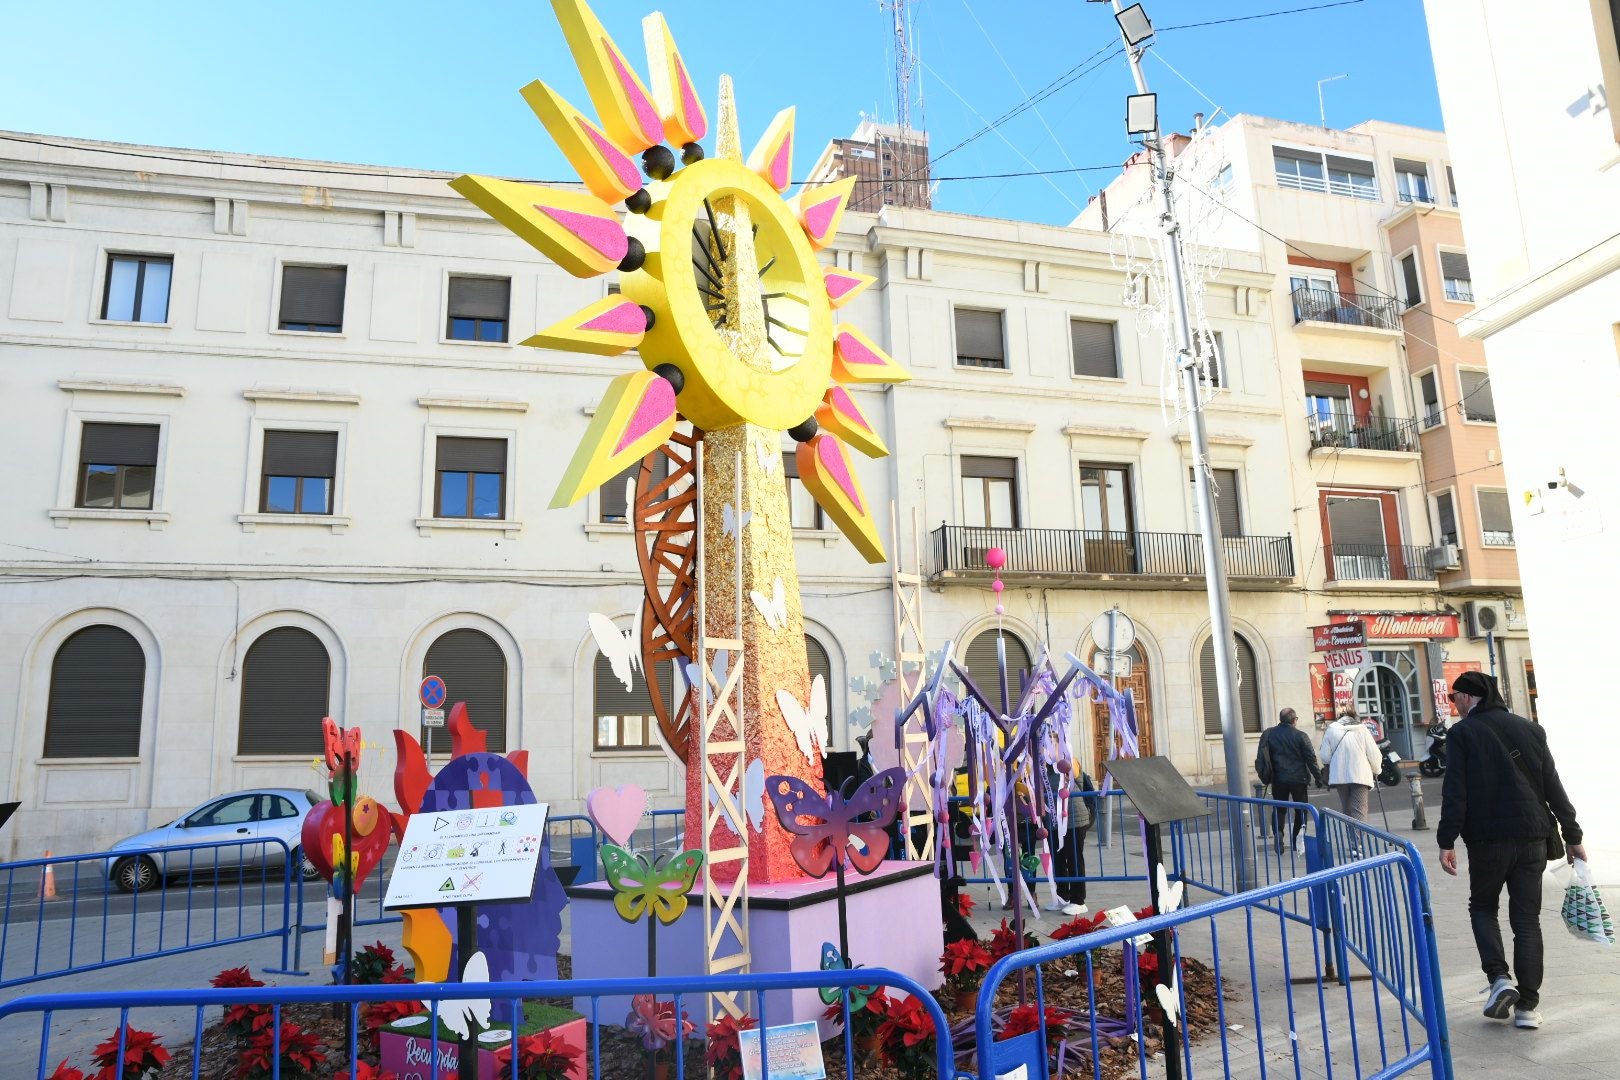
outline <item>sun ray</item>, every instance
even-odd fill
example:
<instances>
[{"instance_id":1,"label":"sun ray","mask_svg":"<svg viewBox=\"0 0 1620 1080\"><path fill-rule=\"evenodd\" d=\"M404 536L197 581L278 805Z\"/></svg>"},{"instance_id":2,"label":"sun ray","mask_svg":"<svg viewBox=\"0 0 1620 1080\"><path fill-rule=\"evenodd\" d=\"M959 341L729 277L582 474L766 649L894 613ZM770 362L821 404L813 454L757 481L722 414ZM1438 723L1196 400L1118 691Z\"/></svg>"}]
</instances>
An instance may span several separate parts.
<instances>
[{"instance_id":1,"label":"sun ray","mask_svg":"<svg viewBox=\"0 0 1620 1080\"><path fill-rule=\"evenodd\" d=\"M835 310L843 307L876 281L875 277L853 271L833 268L827 268L823 274L830 306Z\"/></svg>"},{"instance_id":2,"label":"sun ray","mask_svg":"<svg viewBox=\"0 0 1620 1080\"><path fill-rule=\"evenodd\" d=\"M662 119L665 137L677 147L698 142L707 134L707 117L662 12L655 12L643 18L643 27L648 57L652 96Z\"/></svg>"},{"instance_id":3,"label":"sun ray","mask_svg":"<svg viewBox=\"0 0 1620 1080\"><path fill-rule=\"evenodd\" d=\"M886 557L876 521L853 469L845 447L836 436L823 431L797 447L796 458L801 482L849 541L871 563L882 563Z\"/></svg>"},{"instance_id":4,"label":"sun ray","mask_svg":"<svg viewBox=\"0 0 1620 1080\"><path fill-rule=\"evenodd\" d=\"M643 370L625 373L612 380L558 486L551 502L552 509L569 506L667 441L677 422L676 394L670 383L653 372Z\"/></svg>"},{"instance_id":5,"label":"sun ray","mask_svg":"<svg viewBox=\"0 0 1620 1080\"><path fill-rule=\"evenodd\" d=\"M798 220L813 248L821 251L833 241L856 180L852 175L826 185L801 190L787 201L789 210Z\"/></svg>"},{"instance_id":6,"label":"sun ray","mask_svg":"<svg viewBox=\"0 0 1620 1080\"><path fill-rule=\"evenodd\" d=\"M620 266L631 252L630 240L611 206L595 195L476 175L461 175L448 185L577 278L598 276Z\"/></svg>"},{"instance_id":7,"label":"sun ray","mask_svg":"<svg viewBox=\"0 0 1620 1080\"><path fill-rule=\"evenodd\" d=\"M749 155L746 162L748 168L759 175L779 193L783 192L790 186L794 128L796 109L791 106L778 112L764 134Z\"/></svg>"},{"instance_id":8,"label":"sun ray","mask_svg":"<svg viewBox=\"0 0 1620 1080\"><path fill-rule=\"evenodd\" d=\"M552 6L603 128L616 144L630 153L637 153L662 141L664 133L662 120L646 88L585 0L552 0Z\"/></svg>"},{"instance_id":9,"label":"sun ray","mask_svg":"<svg viewBox=\"0 0 1620 1080\"><path fill-rule=\"evenodd\" d=\"M578 109L540 80L535 80L519 91L590 191L606 203L617 203L643 186L641 174L635 163Z\"/></svg>"},{"instance_id":10,"label":"sun ray","mask_svg":"<svg viewBox=\"0 0 1620 1080\"><path fill-rule=\"evenodd\" d=\"M829 388L815 414L820 429L836 436L851 447L872 458L880 458L888 455L889 451L885 443L844 388L835 384Z\"/></svg>"},{"instance_id":11,"label":"sun ray","mask_svg":"<svg viewBox=\"0 0 1620 1080\"><path fill-rule=\"evenodd\" d=\"M860 331L846 323L835 328L832 371L837 381L844 383L895 383L909 381L911 375Z\"/></svg>"},{"instance_id":12,"label":"sun ray","mask_svg":"<svg viewBox=\"0 0 1620 1080\"><path fill-rule=\"evenodd\" d=\"M525 346L607 355L617 355L639 346L647 328L647 315L640 306L620 296L610 296L596 302L522 341Z\"/></svg>"}]
</instances>

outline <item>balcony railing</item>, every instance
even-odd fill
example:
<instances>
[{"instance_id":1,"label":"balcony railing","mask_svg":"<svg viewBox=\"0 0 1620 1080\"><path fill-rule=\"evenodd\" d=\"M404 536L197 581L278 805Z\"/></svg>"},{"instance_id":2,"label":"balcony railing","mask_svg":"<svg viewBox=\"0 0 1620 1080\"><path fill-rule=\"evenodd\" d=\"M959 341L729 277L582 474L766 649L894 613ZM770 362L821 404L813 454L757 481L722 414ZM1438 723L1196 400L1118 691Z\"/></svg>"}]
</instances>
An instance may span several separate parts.
<instances>
[{"instance_id":1,"label":"balcony railing","mask_svg":"<svg viewBox=\"0 0 1620 1080\"><path fill-rule=\"evenodd\" d=\"M1393 330L1398 329L1398 308L1395 298L1365 294L1344 293L1301 286L1293 290L1292 297L1296 322L1311 321Z\"/></svg>"},{"instance_id":2,"label":"balcony railing","mask_svg":"<svg viewBox=\"0 0 1620 1080\"><path fill-rule=\"evenodd\" d=\"M1204 561L1199 533L1125 532L1059 529L1011 529L941 525L933 533L936 574L989 574L984 552L997 546L1007 553L1003 576L1079 577L1089 575L1203 577ZM1222 539L1229 577L1291 579L1295 572L1290 536L1242 536Z\"/></svg>"},{"instance_id":3,"label":"balcony railing","mask_svg":"<svg viewBox=\"0 0 1620 1080\"><path fill-rule=\"evenodd\" d=\"M1431 568L1430 547L1422 545L1370 545L1341 544L1324 546L1329 581L1435 581L1435 571Z\"/></svg>"},{"instance_id":4,"label":"balcony railing","mask_svg":"<svg viewBox=\"0 0 1620 1080\"><path fill-rule=\"evenodd\" d=\"M1418 434L1421 427L1416 419L1377 417L1360 418L1350 413L1336 412L1307 415L1312 449L1325 448L1359 449L1411 453L1419 452Z\"/></svg>"},{"instance_id":5,"label":"balcony railing","mask_svg":"<svg viewBox=\"0 0 1620 1080\"><path fill-rule=\"evenodd\" d=\"M1379 201L1380 195L1376 182L1369 178L1361 182L1353 182L1299 175L1293 172L1279 171L1275 175L1278 186L1373 201Z\"/></svg>"}]
</instances>

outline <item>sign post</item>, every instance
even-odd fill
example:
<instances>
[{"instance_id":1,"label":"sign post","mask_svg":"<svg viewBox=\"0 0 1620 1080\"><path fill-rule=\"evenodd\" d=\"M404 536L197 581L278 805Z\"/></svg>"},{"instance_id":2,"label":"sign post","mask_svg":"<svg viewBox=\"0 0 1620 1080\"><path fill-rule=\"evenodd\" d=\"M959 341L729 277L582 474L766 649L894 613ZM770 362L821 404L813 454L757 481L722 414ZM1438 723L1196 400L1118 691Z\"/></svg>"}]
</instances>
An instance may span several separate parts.
<instances>
[{"instance_id":1,"label":"sign post","mask_svg":"<svg viewBox=\"0 0 1620 1080\"><path fill-rule=\"evenodd\" d=\"M419 699L422 708L421 721L421 741L424 748L427 766L431 771L432 763L432 741L428 729L444 727L444 705L448 697L447 687L443 679L435 675L428 675L422 681L419 687Z\"/></svg>"},{"instance_id":2,"label":"sign post","mask_svg":"<svg viewBox=\"0 0 1620 1080\"><path fill-rule=\"evenodd\" d=\"M1117 691L1118 678L1130 676L1128 651L1134 644L1137 635L1134 622L1115 605L1095 618L1090 628L1094 642L1105 642L1110 688ZM1097 808L1101 811L1097 826L1100 846L1112 847L1112 799L1101 799ZM1109 759L1113 758L1114 739L1111 733L1109 739Z\"/></svg>"}]
</instances>

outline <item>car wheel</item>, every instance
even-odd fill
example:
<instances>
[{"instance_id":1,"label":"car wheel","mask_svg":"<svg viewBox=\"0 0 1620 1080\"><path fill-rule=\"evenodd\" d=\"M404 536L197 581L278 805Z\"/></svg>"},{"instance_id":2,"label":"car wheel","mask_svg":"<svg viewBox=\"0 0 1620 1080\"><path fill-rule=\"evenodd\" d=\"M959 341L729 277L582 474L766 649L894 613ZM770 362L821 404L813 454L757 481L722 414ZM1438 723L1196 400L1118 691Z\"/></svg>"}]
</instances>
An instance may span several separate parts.
<instances>
[{"instance_id":1,"label":"car wheel","mask_svg":"<svg viewBox=\"0 0 1620 1080\"><path fill-rule=\"evenodd\" d=\"M156 864L145 855L122 860L115 865L112 876L116 886L121 892L134 893L149 891L159 884L159 874Z\"/></svg>"},{"instance_id":2,"label":"car wheel","mask_svg":"<svg viewBox=\"0 0 1620 1080\"><path fill-rule=\"evenodd\" d=\"M307 856L301 855L298 870L300 878L306 882L322 880L322 874Z\"/></svg>"}]
</instances>

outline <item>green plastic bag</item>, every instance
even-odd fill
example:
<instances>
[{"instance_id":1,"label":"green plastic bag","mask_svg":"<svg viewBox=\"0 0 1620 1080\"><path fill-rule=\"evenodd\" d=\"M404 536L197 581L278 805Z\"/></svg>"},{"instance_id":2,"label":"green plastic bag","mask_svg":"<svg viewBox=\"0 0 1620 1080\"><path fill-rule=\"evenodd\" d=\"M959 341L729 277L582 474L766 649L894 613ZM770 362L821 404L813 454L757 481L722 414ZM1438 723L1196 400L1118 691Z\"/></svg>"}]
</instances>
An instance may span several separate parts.
<instances>
[{"instance_id":1,"label":"green plastic bag","mask_svg":"<svg viewBox=\"0 0 1620 1080\"><path fill-rule=\"evenodd\" d=\"M1582 860L1575 860L1573 867L1561 866L1553 871L1554 877L1566 886L1561 911L1561 915L1566 928L1576 938L1611 946L1617 943L1614 928L1598 888L1594 885L1588 864Z\"/></svg>"}]
</instances>

